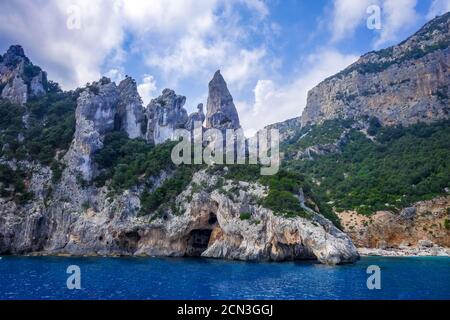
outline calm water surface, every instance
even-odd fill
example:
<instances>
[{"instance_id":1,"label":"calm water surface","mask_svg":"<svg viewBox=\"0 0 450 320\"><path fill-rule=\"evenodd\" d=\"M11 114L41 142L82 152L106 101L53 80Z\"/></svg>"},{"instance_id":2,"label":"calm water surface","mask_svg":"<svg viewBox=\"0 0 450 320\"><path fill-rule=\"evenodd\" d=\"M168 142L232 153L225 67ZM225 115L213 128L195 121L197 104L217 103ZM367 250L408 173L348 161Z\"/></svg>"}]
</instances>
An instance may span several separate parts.
<instances>
[{"instance_id":1,"label":"calm water surface","mask_svg":"<svg viewBox=\"0 0 450 320\"><path fill-rule=\"evenodd\" d=\"M310 262L274 263L250 263L200 259L120 258L72 258L50 257L4 257L0 261L0 299L204 299L446 299L450 299L450 258L390 258L376 257L362 258L357 264L333 267ZM367 277L366 270L369 265L378 265L381 269L382 290L368 290L366 284ZM81 269L81 290L68 290L65 282L69 276L66 272L69 265L78 265Z\"/></svg>"}]
</instances>

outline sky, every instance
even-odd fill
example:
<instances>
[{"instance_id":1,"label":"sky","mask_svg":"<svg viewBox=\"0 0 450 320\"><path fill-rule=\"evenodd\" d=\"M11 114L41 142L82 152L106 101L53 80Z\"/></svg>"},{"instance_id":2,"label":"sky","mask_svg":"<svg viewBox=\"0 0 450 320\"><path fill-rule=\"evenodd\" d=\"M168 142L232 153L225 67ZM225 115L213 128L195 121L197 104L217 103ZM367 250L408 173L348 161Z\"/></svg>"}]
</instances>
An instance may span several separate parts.
<instances>
[{"instance_id":1,"label":"sky","mask_svg":"<svg viewBox=\"0 0 450 320\"><path fill-rule=\"evenodd\" d=\"M215 71L220 69L234 98L241 122L247 134L251 134L269 124L300 116L307 100L307 92L324 79L338 72L358 59L364 53L394 45L411 35L429 20L450 10L450 0L51 0L0 0L0 52L5 52L11 44L22 44L28 57L47 72L49 79L56 81L67 91L106 76L117 82L128 75L137 80L138 90L145 103L160 95L164 88L170 88L187 97L186 109L190 112L195 111L198 103L206 104L208 84Z\"/></svg>"}]
</instances>

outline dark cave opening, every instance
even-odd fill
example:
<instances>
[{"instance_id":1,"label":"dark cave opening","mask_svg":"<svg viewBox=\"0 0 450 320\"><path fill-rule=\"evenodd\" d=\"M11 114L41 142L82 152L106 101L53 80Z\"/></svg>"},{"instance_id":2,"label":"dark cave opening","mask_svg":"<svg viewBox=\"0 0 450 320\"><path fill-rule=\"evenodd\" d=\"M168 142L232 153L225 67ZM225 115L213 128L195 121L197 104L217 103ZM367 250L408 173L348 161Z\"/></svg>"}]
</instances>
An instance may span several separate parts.
<instances>
[{"instance_id":1,"label":"dark cave opening","mask_svg":"<svg viewBox=\"0 0 450 320\"><path fill-rule=\"evenodd\" d=\"M119 114L115 114L114 119L114 130L116 131L120 131L122 128L122 120Z\"/></svg>"},{"instance_id":2,"label":"dark cave opening","mask_svg":"<svg viewBox=\"0 0 450 320\"><path fill-rule=\"evenodd\" d=\"M197 229L191 231L188 238L186 253L186 256L191 257L200 257L203 252L208 248L208 246L212 232L212 230L208 229Z\"/></svg>"},{"instance_id":3,"label":"dark cave opening","mask_svg":"<svg viewBox=\"0 0 450 320\"><path fill-rule=\"evenodd\" d=\"M210 224L211 226L216 224L217 222L217 216L213 213L211 212L209 216L208 222L209 226Z\"/></svg>"}]
</instances>

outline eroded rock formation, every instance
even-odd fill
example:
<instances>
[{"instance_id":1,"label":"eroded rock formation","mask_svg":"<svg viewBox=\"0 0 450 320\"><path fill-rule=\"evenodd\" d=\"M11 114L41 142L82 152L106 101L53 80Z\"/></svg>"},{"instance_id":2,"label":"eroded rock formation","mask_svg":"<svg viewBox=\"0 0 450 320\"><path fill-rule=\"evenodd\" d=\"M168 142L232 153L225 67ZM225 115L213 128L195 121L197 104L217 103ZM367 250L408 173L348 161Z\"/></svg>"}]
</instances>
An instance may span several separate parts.
<instances>
[{"instance_id":1,"label":"eroded rock formation","mask_svg":"<svg viewBox=\"0 0 450 320\"><path fill-rule=\"evenodd\" d=\"M143 138L145 137L146 131L147 121L141 97L139 96L135 80L127 76L118 86L120 99L118 107L118 112L116 120L116 128L127 133L130 139Z\"/></svg>"},{"instance_id":2,"label":"eroded rock formation","mask_svg":"<svg viewBox=\"0 0 450 320\"><path fill-rule=\"evenodd\" d=\"M220 130L229 129L236 129L240 128L239 117L231 95L229 91L226 83L219 70L217 71L209 84L209 92L207 105L206 128L215 128Z\"/></svg>"},{"instance_id":3,"label":"eroded rock formation","mask_svg":"<svg viewBox=\"0 0 450 320\"><path fill-rule=\"evenodd\" d=\"M119 92L116 85L107 78L102 78L99 82L95 82L81 93L77 101L76 116L76 129L74 138L71 146L65 157L70 169L72 169L74 174L80 173L85 180L90 181L94 175L95 165L93 162L92 157L95 152L103 147L103 139L105 134L114 130L115 118L116 118L119 99Z\"/></svg>"},{"instance_id":4,"label":"eroded rock formation","mask_svg":"<svg viewBox=\"0 0 450 320\"><path fill-rule=\"evenodd\" d=\"M16 45L10 47L4 55L0 59L0 93L2 98L18 104L23 104L27 102L29 98L38 96L46 93L47 83L47 77L46 73L36 66L34 66L26 56L21 46Z\"/></svg>"},{"instance_id":5,"label":"eroded rock formation","mask_svg":"<svg viewBox=\"0 0 450 320\"><path fill-rule=\"evenodd\" d=\"M188 120L188 116L187 111L183 108L186 101L186 97L175 94L174 90L165 89L161 96L151 101L147 108L148 125L147 134L147 140L152 143L159 144L171 140L176 129L185 128L186 123Z\"/></svg>"}]
</instances>

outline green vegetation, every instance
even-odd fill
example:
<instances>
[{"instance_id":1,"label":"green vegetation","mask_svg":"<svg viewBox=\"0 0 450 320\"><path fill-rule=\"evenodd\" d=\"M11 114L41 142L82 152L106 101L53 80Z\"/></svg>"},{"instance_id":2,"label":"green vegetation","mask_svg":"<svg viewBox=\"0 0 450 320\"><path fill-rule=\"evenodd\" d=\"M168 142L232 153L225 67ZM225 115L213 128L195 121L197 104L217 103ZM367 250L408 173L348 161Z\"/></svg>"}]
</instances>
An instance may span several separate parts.
<instances>
[{"instance_id":1,"label":"green vegetation","mask_svg":"<svg viewBox=\"0 0 450 320\"><path fill-rule=\"evenodd\" d=\"M15 202L22 204L26 203L31 199L33 195L27 191L24 181L28 178L27 173L21 170L13 170L7 165L0 164L0 193L1 197L8 197L13 198Z\"/></svg>"},{"instance_id":2,"label":"green vegetation","mask_svg":"<svg viewBox=\"0 0 450 320\"><path fill-rule=\"evenodd\" d=\"M25 135L25 146L33 160L37 160L44 164L49 165L52 163L57 152L63 152L67 151L73 138L75 130L75 121L76 95L69 93L56 93L48 94L38 99L28 102L26 106L29 111L29 127Z\"/></svg>"},{"instance_id":3,"label":"green vegetation","mask_svg":"<svg viewBox=\"0 0 450 320\"><path fill-rule=\"evenodd\" d=\"M111 179L111 187L116 190L124 190L135 186L140 183L144 182L150 187L149 178L159 175L162 170L170 171L175 169L175 165L170 161L171 153L174 143L167 143L154 147L148 144L143 140L131 140L124 132L113 132L106 135L104 142L104 147L94 155L94 160L102 170L101 174L96 180L97 186L103 186L107 181Z\"/></svg>"},{"instance_id":4,"label":"green vegetation","mask_svg":"<svg viewBox=\"0 0 450 320\"><path fill-rule=\"evenodd\" d=\"M273 210L276 214L280 215L284 215L290 217L298 216L307 217L306 213L301 206L298 198L297 198L291 193L287 191L272 190L271 189L267 197L262 201L262 205L267 208Z\"/></svg>"},{"instance_id":5,"label":"green vegetation","mask_svg":"<svg viewBox=\"0 0 450 320\"><path fill-rule=\"evenodd\" d=\"M240 214L240 220L244 221L249 220L250 220L252 215L250 215L252 214L248 212L244 212Z\"/></svg>"},{"instance_id":6,"label":"green vegetation","mask_svg":"<svg viewBox=\"0 0 450 320\"><path fill-rule=\"evenodd\" d=\"M153 192L151 194L147 189L142 193L141 198L142 205L140 215L146 215L150 214L159 208L163 207L172 209L172 213L177 214L178 211L174 204L176 198L190 183L193 175L198 168L197 166L186 166L182 165L176 169L172 177L164 181L164 183Z\"/></svg>"},{"instance_id":7,"label":"green vegetation","mask_svg":"<svg viewBox=\"0 0 450 320\"><path fill-rule=\"evenodd\" d=\"M299 151L315 145L323 145L335 143L341 136L343 132L351 127L352 122L347 120L326 120L323 125L307 126L303 128L295 135L290 139L286 141L281 144L281 148L286 152L290 153Z\"/></svg>"},{"instance_id":8,"label":"green vegetation","mask_svg":"<svg viewBox=\"0 0 450 320\"><path fill-rule=\"evenodd\" d=\"M336 210L355 210L363 214L371 214L378 210L389 210L396 211L417 201L429 199L444 193L444 188L450 185L450 121L445 121L429 125L419 124L408 127L384 127L374 126L373 132L377 142L373 142L356 130L351 131L349 135L349 141L343 148L341 153L330 154L318 157L315 161L289 160L286 167L291 170L305 174L309 180L316 182L312 186L312 192L320 199L319 203L333 201Z\"/></svg>"},{"instance_id":9,"label":"green vegetation","mask_svg":"<svg viewBox=\"0 0 450 320\"><path fill-rule=\"evenodd\" d=\"M0 143L2 147L0 151L0 157L6 160L20 160L35 161L50 166L53 171L53 182L59 181L63 167L59 160L69 148L75 129L76 94L70 92L64 93L58 90L57 84L52 84L51 90L44 96L31 100L23 106L17 105L4 100L0 99ZM25 169L19 166L15 172L7 175L17 176L17 179L5 180L0 181L8 181L17 194L16 200L23 202L31 198L22 181L28 177L22 173ZM27 72L36 72L37 68Z\"/></svg>"},{"instance_id":10,"label":"green vegetation","mask_svg":"<svg viewBox=\"0 0 450 320\"><path fill-rule=\"evenodd\" d=\"M202 166L189 166L185 165L177 166L171 161L171 153L176 142L168 142L164 144L153 146L148 144L143 140L132 140L127 137L126 133L120 132L113 132L106 135L104 142L104 147L94 155L94 160L99 166L101 170L101 174L96 178L95 182L98 186L102 186L107 183L112 190L112 194L138 186L143 186L144 190L141 195L141 208L140 215L156 214L161 217L166 209L171 209L173 213L177 214L178 210L174 204L175 198L187 187L191 180L193 175ZM164 171L172 176L166 180L152 192L148 191L153 188L154 179Z\"/></svg>"},{"instance_id":11,"label":"green vegetation","mask_svg":"<svg viewBox=\"0 0 450 320\"><path fill-rule=\"evenodd\" d=\"M445 219L444 224L445 229L450 230L450 220L449 219Z\"/></svg>"},{"instance_id":12,"label":"green vegetation","mask_svg":"<svg viewBox=\"0 0 450 320\"><path fill-rule=\"evenodd\" d=\"M72 140L75 129L75 119L76 97L69 93L52 93L29 102L24 106L16 105L0 99L0 144L9 146L0 151L0 156L9 159L13 159L34 161L38 161L45 165L50 165L54 160L55 155L59 151L66 151L69 147Z\"/></svg>"},{"instance_id":13,"label":"green vegetation","mask_svg":"<svg viewBox=\"0 0 450 320\"><path fill-rule=\"evenodd\" d=\"M41 68L37 66L35 66L31 64L26 64L24 68L24 75L26 79L27 80L29 81L36 76L41 72ZM27 82L26 80L25 82Z\"/></svg>"},{"instance_id":14,"label":"green vegetation","mask_svg":"<svg viewBox=\"0 0 450 320\"><path fill-rule=\"evenodd\" d=\"M0 151L0 156L9 159L11 159L18 155L17 150L21 147L21 143L19 141L19 135L23 133L25 130L23 123L22 118L25 113L25 108L19 105L13 104L6 101L0 99L0 143L3 147ZM23 158L22 154L19 158Z\"/></svg>"},{"instance_id":15,"label":"green vegetation","mask_svg":"<svg viewBox=\"0 0 450 320\"><path fill-rule=\"evenodd\" d=\"M224 176L227 179L237 181L259 182L263 185L268 187L269 191L267 197L258 202L263 206L272 210L279 215L283 215L287 217L302 217L309 218L310 214L303 209L300 204L299 195L301 189L304 193L306 204L312 208L316 205L321 214L332 221L336 226L340 227L339 219L333 211L331 207L327 205L323 198L314 194L310 184L303 175L290 170L281 169L275 176L260 176L260 167L257 165L227 165L228 170ZM216 166L209 169L210 173L214 173L223 170L223 166Z\"/></svg>"}]
</instances>

